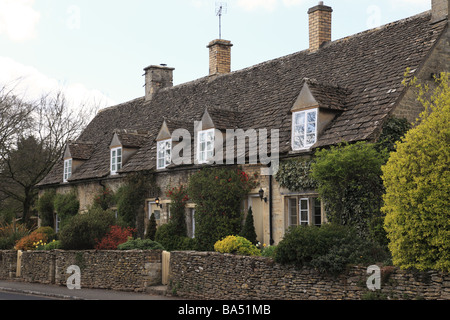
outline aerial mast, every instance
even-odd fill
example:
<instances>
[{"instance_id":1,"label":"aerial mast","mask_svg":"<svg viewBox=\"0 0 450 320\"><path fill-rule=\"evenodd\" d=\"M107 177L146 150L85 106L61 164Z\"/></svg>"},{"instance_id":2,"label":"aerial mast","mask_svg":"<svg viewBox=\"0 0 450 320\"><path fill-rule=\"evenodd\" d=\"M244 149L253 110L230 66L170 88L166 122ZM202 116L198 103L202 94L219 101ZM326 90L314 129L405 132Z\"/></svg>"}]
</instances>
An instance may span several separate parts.
<instances>
[{"instance_id":1,"label":"aerial mast","mask_svg":"<svg viewBox=\"0 0 450 320\"><path fill-rule=\"evenodd\" d=\"M220 17L219 18L219 39L222 39L222 15L223 15L227 13L227 3L225 2L216 2L216 16Z\"/></svg>"}]
</instances>

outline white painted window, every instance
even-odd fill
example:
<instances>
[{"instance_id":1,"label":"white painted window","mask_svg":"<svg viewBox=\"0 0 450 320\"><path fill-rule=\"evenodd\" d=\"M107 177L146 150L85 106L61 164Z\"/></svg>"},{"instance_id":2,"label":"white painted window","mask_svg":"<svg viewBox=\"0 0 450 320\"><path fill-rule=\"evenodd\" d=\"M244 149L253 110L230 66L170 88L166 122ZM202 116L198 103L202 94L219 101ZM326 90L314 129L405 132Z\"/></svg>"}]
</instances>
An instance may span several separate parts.
<instances>
[{"instance_id":1,"label":"white painted window","mask_svg":"<svg viewBox=\"0 0 450 320\"><path fill-rule=\"evenodd\" d=\"M69 159L64 161L64 169L63 182L67 182L70 177L71 177L72 173L72 159Z\"/></svg>"},{"instance_id":2,"label":"white painted window","mask_svg":"<svg viewBox=\"0 0 450 320\"><path fill-rule=\"evenodd\" d=\"M317 142L317 129L318 113L318 109L312 109L293 113L292 136L292 149L295 151L308 149Z\"/></svg>"},{"instance_id":3,"label":"white painted window","mask_svg":"<svg viewBox=\"0 0 450 320\"><path fill-rule=\"evenodd\" d=\"M299 196L287 198L287 216L288 226L306 226L308 225L321 226L323 221L323 214L321 202L318 197L313 197L307 198Z\"/></svg>"},{"instance_id":4,"label":"white painted window","mask_svg":"<svg viewBox=\"0 0 450 320\"><path fill-rule=\"evenodd\" d=\"M157 169L165 169L168 165L172 164L171 163L172 139L157 142Z\"/></svg>"},{"instance_id":5,"label":"white painted window","mask_svg":"<svg viewBox=\"0 0 450 320\"><path fill-rule=\"evenodd\" d=\"M309 225L309 199L305 198L301 198L303 199L300 199L299 208L299 224L303 226L305 226Z\"/></svg>"},{"instance_id":6,"label":"white painted window","mask_svg":"<svg viewBox=\"0 0 450 320\"><path fill-rule=\"evenodd\" d=\"M120 147L116 148L111 149L111 174L117 174L117 170L118 172L122 167L122 148Z\"/></svg>"},{"instance_id":7,"label":"white painted window","mask_svg":"<svg viewBox=\"0 0 450 320\"><path fill-rule=\"evenodd\" d=\"M214 129L208 129L210 130L206 130L198 132L198 139L197 141L198 145L197 149L198 161L201 164L207 163L210 159L212 159L214 155L214 151L215 131Z\"/></svg>"}]
</instances>

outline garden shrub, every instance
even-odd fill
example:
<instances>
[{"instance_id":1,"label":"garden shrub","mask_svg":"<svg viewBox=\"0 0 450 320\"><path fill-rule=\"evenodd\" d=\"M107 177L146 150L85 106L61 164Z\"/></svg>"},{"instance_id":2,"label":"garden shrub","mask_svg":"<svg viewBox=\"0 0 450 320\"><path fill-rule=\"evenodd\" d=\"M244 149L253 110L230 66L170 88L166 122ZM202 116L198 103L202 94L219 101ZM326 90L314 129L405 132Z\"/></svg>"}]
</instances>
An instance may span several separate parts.
<instances>
[{"instance_id":1,"label":"garden shrub","mask_svg":"<svg viewBox=\"0 0 450 320\"><path fill-rule=\"evenodd\" d=\"M155 240L156 233L157 229L157 225L154 212L151 213L153 214L151 214L147 228L146 239Z\"/></svg>"},{"instance_id":2,"label":"garden shrub","mask_svg":"<svg viewBox=\"0 0 450 320\"><path fill-rule=\"evenodd\" d=\"M158 191L155 181L155 177L150 173L137 173L131 174L126 178L125 184L120 187L115 196L115 200L117 205L117 210L119 218L128 226L137 229L137 235L140 237L144 237L144 233L145 225L144 221L145 217L145 208L144 206L145 200L148 194L156 194Z\"/></svg>"},{"instance_id":3,"label":"garden shrub","mask_svg":"<svg viewBox=\"0 0 450 320\"><path fill-rule=\"evenodd\" d=\"M239 234L242 227L242 219L241 204L243 199L247 197L249 191L256 187L255 179L243 171L237 168L214 168L206 167L191 176L189 183L188 190L189 197L196 205L196 211L195 215L196 225L195 229L197 244L197 250L204 251L212 251L216 242L231 234Z\"/></svg>"},{"instance_id":4,"label":"garden shrub","mask_svg":"<svg viewBox=\"0 0 450 320\"><path fill-rule=\"evenodd\" d=\"M325 205L328 221L335 224L352 226L356 228L360 236L366 236L369 232L368 222L375 217L381 216L382 197L384 190L381 178L382 172L381 168L386 160L386 154L378 151L375 144L364 142L359 142L354 144L344 144L317 151L315 161L312 165L311 174L318 185L317 190Z\"/></svg>"},{"instance_id":5,"label":"garden shrub","mask_svg":"<svg viewBox=\"0 0 450 320\"><path fill-rule=\"evenodd\" d=\"M183 236L177 235L176 230L176 225L172 223L168 223L159 227L156 232L155 241L159 243L168 251L172 251L179 250L177 251L194 250L196 247L196 240Z\"/></svg>"},{"instance_id":6,"label":"garden shrub","mask_svg":"<svg viewBox=\"0 0 450 320\"><path fill-rule=\"evenodd\" d=\"M111 211L104 211L100 208L93 208L85 214L80 214L73 217L70 220L62 229L59 237L62 243L62 248L66 250L87 250L94 249L96 243L96 239L102 239L110 229L111 226L116 224L115 214Z\"/></svg>"},{"instance_id":7,"label":"garden shrub","mask_svg":"<svg viewBox=\"0 0 450 320\"><path fill-rule=\"evenodd\" d=\"M0 224L0 250L9 250L14 249L15 244L22 238L30 234L30 231L22 224L17 224L14 228L14 224Z\"/></svg>"},{"instance_id":8,"label":"garden shrub","mask_svg":"<svg viewBox=\"0 0 450 320\"><path fill-rule=\"evenodd\" d=\"M239 236L235 236L231 235L233 236L228 236L222 240L216 242L214 246L215 251L222 253L228 253L240 255L254 256L258 256L261 252L257 249L255 245L248 240Z\"/></svg>"},{"instance_id":9,"label":"garden shrub","mask_svg":"<svg viewBox=\"0 0 450 320\"><path fill-rule=\"evenodd\" d=\"M54 222L54 202L56 194L54 190L50 191L48 191L43 194L39 199L37 202L37 209L41 223L42 226L53 226Z\"/></svg>"},{"instance_id":10,"label":"garden shrub","mask_svg":"<svg viewBox=\"0 0 450 320\"><path fill-rule=\"evenodd\" d=\"M119 245L128 241L129 238L133 236L133 233L137 231L129 227L123 227L115 225L111 226L109 231L99 242L97 239L97 243L95 246L95 250L116 250Z\"/></svg>"},{"instance_id":11,"label":"garden shrub","mask_svg":"<svg viewBox=\"0 0 450 320\"><path fill-rule=\"evenodd\" d=\"M29 250L35 250L38 243L45 244L47 243L48 239L46 234L34 232L24 237L18 241L15 247L16 250L28 251Z\"/></svg>"},{"instance_id":12,"label":"garden shrub","mask_svg":"<svg viewBox=\"0 0 450 320\"><path fill-rule=\"evenodd\" d=\"M245 222L241 233L239 234L243 237L247 239L251 242L256 245L258 241L257 240L257 235L255 230L253 214L252 209L252 207L249 207Z\"/></svg>"},{"instance_id":13,"label":"garden shrub","mask_svg":"<svg viewBox=\"0 0 450 320\"><path fill-rule=\"evenodd\" d=\"M450 100L449 73L442 73L439 79L437 87L432 94L417 84L415 79L410 83L419 89L419 100L426 109L420 117L418 125L409 131L403 140L397 144L397 149L391 156L387 164L383 168L383 179L386 190L383 211L386 215L385 226L390 241L389 248L392 253L394 264L402 268L414 268L420 270L432 269L446 271L450 271L450 166Z\"/></svg>"},{"instance_id":14,"label":"garden shrub","mask_svg":"<svg viewBox=\"0 0 450 320\"><path fill-rule=\"evenodd\" d=\"M118 246L118 250L165 250L165 248L159 243L155 241L153 241L149 239L143 239L137 238L139 239L130 239L126 242L121 244Z\"/></svg>"},{"instance_id":15,"label":"garden shrub","mask_svg":"<svg viewBox=\"0 0 450 320\"><path fill-rule=\"evenodd\" d=\"M313 267L324 273L336 274L344 271L348 264L362 264L380 262L386 260L390 255L378 245L366 239L359 237L355 229L351 227L331 224L327 224L321 227L311 226L305 226L293 227L289 229L284 238L277 247L275 253L275 261L284 264L292 264L298 267L308 266Z\"/></svg>"},{"instance_id":16,"label":"garden shrub","mask_svg":"<svg viewBox=\"0 0 450 320\"><path fill-rule=\"evenodd\" d=\"M77 196L74 192L72 192L65 194L57 194L54 199L54 207L55 211L61 219L62 226L72 217L78 214L80 206Z\"/></svg>"},{"instance_id":17,"label":"garden shrub","mask_svg":"<svg viewBox=\"0 0 450 320\"><path fill-rule=\"evenodd\" d=\"M106 187L103 187L103 189L101 193L97 195L94 199L94 206L97 206L104 210L108 210L109 208L113 206L114 202L115 196L113 192L110 188Z\"/></svg>"},{"instance_id":18,"label":"garden shrub","mask_svg":"<svg viewBox=\"0 0 450 320\"><path fill-rule=\"evenodd\" d=\"M62 245L60 240L54 240L42 246L39 246L35 249L38 250L42 250L47 251L59 249L62 249Z\"/></svg>"},{"instance_id":19,"label":"garden shrub","mask_svg":"<svg viewBox=\"0 0 450 320\"><path fill-rule=\"evenodd\" d=\"M277 246L266 246L261 249L261 256L265 257L274 258L276 253Z\"/></svg>"},{"instance_id":20,"label":"garden shrub","mask_svg":"<svg viewBox=\"0 0 450 320\"><path fill-rule=\"evenodd\" d=\"M50 241L54 240L56 238L56 234L53 228L49 226L45 226L39 228L32 232L35 233L42 233L46 235L47 236L47 240Z\"/></svg>"}]
</instances>

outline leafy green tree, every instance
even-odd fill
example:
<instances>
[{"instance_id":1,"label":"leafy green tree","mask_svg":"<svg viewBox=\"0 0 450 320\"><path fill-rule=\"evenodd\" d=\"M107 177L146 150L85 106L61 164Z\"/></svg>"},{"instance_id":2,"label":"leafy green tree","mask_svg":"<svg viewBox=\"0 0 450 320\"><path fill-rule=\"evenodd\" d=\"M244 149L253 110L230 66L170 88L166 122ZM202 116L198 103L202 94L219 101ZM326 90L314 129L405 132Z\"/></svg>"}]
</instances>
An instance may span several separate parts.
<instances>
[{"instance_id":1,"label":"leafy green tree","mask_svg":"<svg viewBox=\"0 0 450 320\"><path fill-rule=\"evenodd\" d=\"M383 168L383 179L386 190L383 211L386 215L385 226L390 241L389 245L393 258L394 264L404 268L415 268L420 270L433 269L450 271L450 140L450 102L449 73L443 73L438 81L439 85L430 96L430 92L413 81L411 83L419 88L419 101L424 105L425 109L419 120L419 124L408 132L405 138L397 144L397 151L391 154L389 161Z\"/></svg>"},{"instance_id":2,"label":"leafy green tree","mask_svg":"<svg viewBox=\"0 0 450 320\"><path fill-rule=\"evenodd\" d=\"M325 205L328 221L335 224L353 226L358 230L359 235L364 236L368 235L368 222L380 215L380 209L382 205L382 195L384 190L381 178L381 167L385 161L386 155L377 151L375 144L364 142L359 142L354 144L344 144L327 149L323 149L316 152L316 157L311 169L311 175L318 185L317 189Z\"/></svg>"}]
</instances>

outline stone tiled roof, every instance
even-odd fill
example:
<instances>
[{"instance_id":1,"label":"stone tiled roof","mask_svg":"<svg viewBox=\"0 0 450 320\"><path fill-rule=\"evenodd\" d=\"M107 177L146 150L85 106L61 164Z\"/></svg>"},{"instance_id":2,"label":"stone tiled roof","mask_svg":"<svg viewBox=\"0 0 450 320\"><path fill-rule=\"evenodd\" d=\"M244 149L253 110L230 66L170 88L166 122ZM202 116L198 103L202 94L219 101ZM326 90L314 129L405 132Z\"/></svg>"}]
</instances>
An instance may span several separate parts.
<instances>
[{"instance_id":1,"label":"stone tiled roof","mask_svg":"<svg viewBox=\"0 0 450 320\"><path fill-rule=\"evenodd\" d=\"M332 42L314 52L306 50L227 74L211 77L205 77L191 82L160 90L150 101L140 98L104 110L97 115L81 135L80 141L91 141L96 145L90 158L72 174L72 181L109 176L109 146L114 130L119 129L148 131L147 139L140 149L123 167L124 172L155 169L156 145L155 141L164 119L173 119L182 123L191 123L193 129L194 121L200 121L206 109L211 113L211 118L219 126L234 126L244 129L280 129L280 154L286 154L291 151L291 108L298 97L306 79L315 79L308 82L311 90L322 107L336 110L337 115L320 137L315 147L322 147L346 141L350 142L372 139L399 101L405 89L401 83L407 67L418 70L447 25L447 20L430 25L430 12L422 14ZM62 167L58 164L40 185L62 183Z\"/></svg>"},{"instance_id":2,"label":"stone tiled roof","mask_svg":"<svg viewBox=\"0 0 450 320\"><path fill-rule=\"evenodd\" d=\"M72 159L77 160L89 160L91 156L95 146L92 142L85 142L80 141L76 142L70 142L68 145L69 151L72 158Z\"/></svg>"}]
</instances>

